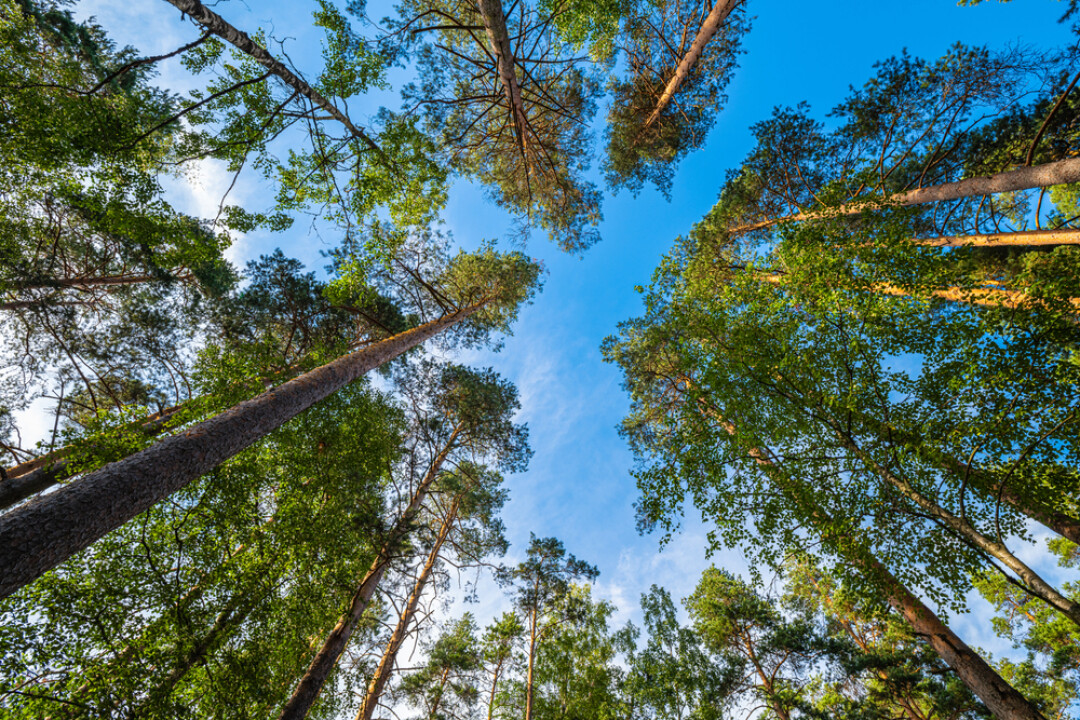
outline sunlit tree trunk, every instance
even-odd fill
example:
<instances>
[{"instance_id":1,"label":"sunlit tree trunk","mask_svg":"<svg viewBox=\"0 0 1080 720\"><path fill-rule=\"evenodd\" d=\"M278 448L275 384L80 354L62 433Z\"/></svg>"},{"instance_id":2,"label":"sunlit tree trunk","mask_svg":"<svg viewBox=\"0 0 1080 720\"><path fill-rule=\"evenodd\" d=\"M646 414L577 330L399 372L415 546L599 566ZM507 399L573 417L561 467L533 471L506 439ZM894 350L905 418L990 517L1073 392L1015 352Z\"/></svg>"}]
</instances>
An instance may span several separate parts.
<instances>
[{"instance_id":1,"label":"sunlit tree trunk","mask_svg":"<svg viewBox=\"0 0 1080 720\"><path fill-rule=\"evenodd\" d=\"M836 207L794 214L739 226L728 230L732 235L768 227L784 222L794 222L854 215L875 207L880 202L887 205L908 206L961 199L999 193L1048 187L1080 181L1080 158L1073 158L1031 167L1023 167L986 177L975 177L895 194L881 201L873 200L856 200Z\"/></svg>"},{"instance_id":2,"label":"sunlit tree trunk","mask_svg":"<svg viewBox=\"0 0 1080 720\"><path fill-rule=\"evenodd\" d=\"M511 116L523 157L527 155L527 135L530 127L520 87L515 70L515 59L508 32L501 0L477 0L477 7L482 19L489 42L489 48L496 61L497 70L503 90L509 104Z\"/></svg>"},{"instance_id":3,"label":"sunlit tree trunk","mask_svg":"<svg viewBox=\"0 0 1080 720\"><path fill-rule=\"evenodd\" d=\"M1022 248L1033 247L1054 247L1064 245L1080 245L1080 230L1070 229L1052 229L1048 230L1022 231L1003 233L996 233L913 239L912 244L936 247L1018 247Z\"/></svg>"},{"instance_id":4,"label":"sunlit tree trunk","mask_svg":"<svg viewBox=\"0 0 1080 720\"><path fill-rule=\"evenodd\" d=\"M385 161L386 157L382 150L370 137L357 127L352 122L343 112L275 58L264 48L255 42L244 32L231 25L220 16L205 6L198 0L165 0L196 21L208 31L221 38L249 56L288 85L345 126L347 130Z\"/></svg>"},{"instance_id":5,"label":"sunlit tree trunk","mask_svg":"<svg viewBox=\"0 0 1080 720\"><path fill-rule=\"evenodd\" d=\"M702 54L706 46L719 30L727 18L741 0L714 0L713 7L703 22L689 49L680 60L675 72L665 87L654 108L642 125L640 132L644 132L656 122L671 102L679 88L686 79Z\"/></svg>"}]
</instances>

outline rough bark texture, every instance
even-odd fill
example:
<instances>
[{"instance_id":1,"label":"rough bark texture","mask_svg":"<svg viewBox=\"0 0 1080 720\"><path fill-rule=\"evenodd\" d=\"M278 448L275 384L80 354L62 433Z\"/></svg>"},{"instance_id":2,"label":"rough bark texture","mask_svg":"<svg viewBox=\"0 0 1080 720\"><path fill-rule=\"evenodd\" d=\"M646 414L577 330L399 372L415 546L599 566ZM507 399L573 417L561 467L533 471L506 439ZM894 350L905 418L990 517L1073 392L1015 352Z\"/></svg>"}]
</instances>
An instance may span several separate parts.
<instances>
[{"instance_id":1,"label":"rough bark texture","mask_svg":"<svg viewBox=\"0 0 1080 720\"><path fill-rule=\"evenodd\" d=\"M488 37L491 51L496 60L497 69L508 103L522 153L526 155L527 139L529 124L521 91L515 72L515 59L507 29L501 0L477 0L477 7L483 21L486 33Z\"/></svg>"},{"instance_id":2,"label":"rough bark texture","mask_svg":"<svg viewBox=\"0 0 1080 720\"><path fill-rule=\"evenodd\" d=\"M74 474L73 465L69 458L76 448L72 446L66 446L14 467L6 471L6 479L0 482L0 511L47 489ZM138 429L149 438L163 432L169 420L184 406L178 405L156 413L138 422Z\"/></svg>"},{"instance_id":3,"label":"rough bark texture","mask_svg":"<svg viewBox=\"0 0 1080 720\"><path fill-rule=\"evenodd\" d=\"M1073 158L1031 167L1023 167L989 176L974 177L896 194L882 201L885 205L910 206L934 202L948 201L998 193L1048 187L1080 181L1080 158ZM728 229L728 233L735 234L769 227L782 222L794 222L854 215L876 207L881 200L852 201L840 206L817 211L798 213Z\"/></svg>"},{"instance_id":4,"label":"rough bark texture","mask_svg":"<svg viewBox=\"0 0 1080 720\"><path fill-rule=\"evenodd\" d=\"M680 86L689 75L693 67L701 56L706 46L716 34L726 19L741 0L715 0L713 7L703 22L686 54L681 58L674 74L667 84L655 107L642 125L641 132L645 131L655 123L673 99Z\"/></svg>"},{"instance_id":5,"label":"rough bark texture","mask_svg":"<svg viewBox=\"0 0 1080 720\"><path fill-rule=\"evenodd\" d=\"M994 716L1000 720L1046 720L1042 714L965 643L876 559L864 549L857 557L849 557L849 561L873 574L883 585L890 603L912 626L916 633L923 637L970 690L984 703ZM751 448L748 453L767 474L782 492L789 492L789 480L768 451L760 448ZM736 435L735 425L721 415L702 398L698 401L706 413L730 435ZM801 501L823 530L833 524L819 507L808 507Z\"/></svg>"},{"instance_id":6,"label":"rough bark texture","mask_svg":"<svg viewBox=\"0 0 1080 720\"><path fill-rule=\"evenodd\" d=\"M929 643L946 664L950 666L965 685L984 703L994 716L1000 720L1046 720L1038 710L989 666L981 656L972 650L919 599L897 580L875 559L868 563L889 588L889 602L911 625L916 633Z\"/></svg>"},{"instance_id":7,"label":"rough bark texture","mask_svg":"<svg viewBox=\"0 0 1080 720\"><path fill-rule=\"evenodd\" d=\"M0 517L0 598L4 598L77 552L244 449L312 405L368 372L481 309L482 302L346 355L240 404L175 436L171 436L142 451L86 475L56 492L42 496Z\"/></svg>"},{"instance_id":8,"label":"rough bark texture","mask_svg":"<svg viewBox=\"0 0 1080 720\"><path fill-rule=\"evenodd\" d=\"M254 59L261 65L299 93L343 124L354 137L360 140L370 149L378 154L385 161L386 157L381 148L360 129L355 126L345 114L261 46L255 42L244 32L237 29L211 10L206 7L198 0L164 0L191 17L208 31L221 38Z\"/></svg>"},{"instance_id":9,"label":"rough bark texture","mask_svg":"<svg viewBox=\"0 0 1080 720\"><path fill-rule=\"evenodd\" d=\"M1061 245L1080 245L1080 230L1066 229L1049 230L1021 231L1016 232L913 239L914 244L937 247L985 246L990 247L1053 247Z\"/></svg>"},{"instance_id":10,"label":"rough bark texture","mask_svg":"<svg viewBox=\"0 0 1080 720\"><path fill-rule=\"evenodd\" d=\"M459 423L440 453L435 459L384 543L353 596L348 609L328 635L323 645L313 659L282 711L279 720L303 720L307 716L346 646L377 588L391 560L397 546L407 533L430 488L455 445L456 440L462 429Z\"/></svg>"},{"instance_id":11,"label":"rough bark texture","mask_svg":"<svg viewBox=\"0 0 1080 720\"><path fill-rule=\"evenodd\" d=\"M443 545L457 517L458 504L455 500L443 522L425 563L403 610L378 666L370 682L362 705L356 716L356 720L371 720L395 665L398 651L404 642L424 591L434 569Z\"/></svg>"}]
</instances>

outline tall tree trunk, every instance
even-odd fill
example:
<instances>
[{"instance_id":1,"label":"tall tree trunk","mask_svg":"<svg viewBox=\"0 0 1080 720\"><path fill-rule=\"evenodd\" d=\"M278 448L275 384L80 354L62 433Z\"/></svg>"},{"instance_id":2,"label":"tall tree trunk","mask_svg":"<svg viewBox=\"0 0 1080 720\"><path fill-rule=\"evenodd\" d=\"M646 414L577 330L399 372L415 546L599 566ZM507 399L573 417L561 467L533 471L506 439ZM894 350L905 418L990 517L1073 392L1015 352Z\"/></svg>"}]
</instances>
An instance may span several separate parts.
<instances>
[{"instance_id":1,"label":"tall tree trunk","mask_svg":"<svg viewBox=\"0 0 1080 720\"><path fill-rule=\"evenodd\" d=\"M252 40L247 34L231 25L220 16L206 7L198 0L165 0L200 24L206 30L221 38L249 56L288 85L345 126L348 131L382 159L387 166L392 165L382 149L366 134L354 125L349 118L332 103L270 54L267 50Z\"/></svg>"},{"instance_id":2,"label":"tall tree trunk","mask_svg":"<svg viewBox=\"0 0 1080 720\"><path fill-rule=\"evenodd\" d=\"M443 545L457 518L459 503L455 498L444 520L425 563L403 610L378 666L370 682L362 705L356 716L356 720L372 720L373 714L395 665L398 651L404 642L423 593L437 562Z\"/></svg>"},{"instance_id":3,"label":"tall tree trunk","mask_svg":"<svg viewBox=\"0 0 1080 720\"><path fill-rule=\"evenodd\" d=\"M496 61L497 71L508 102L511 116L523 158L527 158L527 134L529 130L529 123L520 87L515 70L515 58L511 44L501 0L476 0L476 5L482 19L489 42L490 50Z\"/></svg>"},{"instance_id":4,"label":"tall tree trunk","mask_svg":"<svg viewBox=\"0 0 1080 720\"><path fill-rule=\"evenodd\" d=\"M706 46L716 34L724 22L741 0L715 0L712 9L706 17L686 54L681 58L674 74L665 87L654 108L639 130L639 136L656 122L670 103L681 85L686 79L703 53Z\"/></svg>"},{"instance_id":5,"label":"tall tree trunk","mask_svg":"<svg viewBox=\"0 0 1080 720\"><path fill-rule=\"evenodd\" d=\"M56 484L74 474L74 465L69 457L77 449L73 444L58 449L11 468L5 471L6 479L0 481L0 510L3 510ZM174 406L121 427L136 429L147 437L153 437L164 431L170 419L186 406L186 403Z\"/></svg>"},{"instance_id":6,"label":"tall tree trunk","mask_svg":"<svg viewBox=\"0 0 1080 720\"><path fill-rule=\"evenodd\" d=\"M410 500L409 504L399 517L389 535L353 595L348 609L328 635L279 716L279 720L302 720L307 716L346 646L369 603L400 543L409 531L412 522L422 505L430 487L437 477L443 465L454 448L463 426L458 424L445 445L428 470Z\"/></svg>"},{"instance_id":7,"label":"tall tree trunk","mask_svg":"<svg viewBox=\"0 0 1080 720\"><path fill-rule=\"evenodd\" d=\"M1080 245L1080 230L1070 229L1054 229L1050 230L1040 230L941 237L912 239L913 244L936 247L1019 247L1023 248L1046 247L1055 247L1063 245Z\"/></svg>"},{"instance_id":8,"label":"tall tree trunk","mask_svg":"<svg viewBox=\"0 0 1080 720\"><path fill-rule=\"evenodd\" d=\"M177 435L171 436L140 452L88 474L56 492L36 498L0 518L0 598L7 596L106 534L241 451L319 401L377 367L475 313L490 301L485 300L337 359L242 403Z\"/></svg>"},{"instance_id":9,"label":"tall tree trunk","mask_svg":"<svg viewBox=\"0 0 1080 720\"><path fill-rule=\"evenodd\" d=\"M537 608L533 607L531 611L530 618L530 639L527 663L526 692L526 704L524 720L532 720L532 715L534 695L534 678L535 662L537 650L537 633L538 613Z\"/></svg>"},{"instance_id":10,"label":"tall tree trunk","mask_svg":"<svg viewBox=\"0 0 1080 720\"><path fill-rule=\"evenodd\" d=\"M37 281L16 282L12 285L18 290L75 288L79 289L102 286L106 287L120 286L178 279L191 279L190 275L174 277L145 274L137 275L122 275L54 278Z\"/></svg>"},{"instance_id":11,"label":"tall tree trunk","mask_svg":"<svg viewBox=\"0 0 1080 720\"><path fill-rule=\"evenodd\" d=\"M53 486L75 474L75 464L68 459L73 453L82 448L75 442L7 469L0 469L0 511L4 510L18 502ZM169 421L191 405L194 399L190 399L181 403L120 426L120 430L136 430L148 438L157 436L168 428ZM270 389L274 382L294 377L301 371L298 364L261 379L264 388ZM362 342L354 341L347 346L351 350L361 347ZM234 382L228 387L237 387L242 383Z\"/></svg>"},{"instance_id":12,"label":"tall tree trunk","mask_svg":"<svg viewBox=\"0 0 1080 720\"><path fill-rule=\"evenodd\" d=\"M928 203L954 200L998 193L1048 187L1080 181L1080 158L1071 158L1033 167L1022 167L985 177L974 177L894 194L883 200L855 200L839 206L815 211L803 212L748 224L727 229L731 235L769 227L782 222L797 222L854 215L876 207L881 203L888 205L911 206Z\"/></svg>"},{"instance_id":13,"label":"tall tree trunk","mask_svg":"<svg viewBox=\"0 0 1080 720\"><path fill-rule=\"evenodd\" d=\"M1020 291L1003 288L977 288L969 289L953 287L930 291L932 296L957 304L966 304L982 307L1016 309L1029 302L1043 303ZM911 292L890 283L878 282L872 284L867 288L872 292L897 297L912 297ZM777 286L782 284L784 275L776 273L755 273L756 278ZM1080 298L1069 298L1068 303L1075 311L1080 311Z\"/></svg>"},{"instance_id":14,"label":"tall tree trunk","mask_svg":"<svg viewBox=\"0 0 1080 720\"><path fill-rule=\"evenodd\" d=\"M906 481L879 463L859 446L835 421L827 420L842 446L854 454L885 482L921 508L924 512L981 552L996 559L1016 574L1029 594L1042 600L1080 626L1080 605L1066 598L1031 568L1014 555L1003 543L985 536L965 519L954 515L917 491Z\"/></svg>"},{"instance_id":15,"label":"tall tree trunk","mask_svg":"<svg viewBox=\"0 0 1080 720\"><path fill-rule=\"evenodd\" d=\"M993 502L1002 501L1015 510L1035 520L1074 543L1080 544L1080 520L1061 512L1036 506L1029 500L1020 496L1006 484L999 482L983 469L972 466L955 457L925 445L918 435L906 432L859 412L859 421L869 427L873 433L884 440L890 441L894 438L915 450L919 455L964 479L985 499Z\"/></svg>"},{"instance_id":16,"label":"tall tree trunk","mask_svg":"<svg viewBox=\"0 0 1080 720\"><path fill-rule=\"evenodd\" d=\"M931 646L969 689L982 701L998 720L1047 720L1034 706L1009 684L980 656L968 646L923 603L886 569L866 548L857 547L849 537L846 546L860 551L857 556L847 556L846 559L876 576L886 593L889 602ZM831 520L819 506L810 504L803 494L794 491L793 482L767 449L753 447L747 452L778 489L802 507L820 532L827 537L830 532ZM698 401L706 414L716 422L730 435L737 435L734 423L724 417L702 397Z\"/></svg>"}]
</instances>

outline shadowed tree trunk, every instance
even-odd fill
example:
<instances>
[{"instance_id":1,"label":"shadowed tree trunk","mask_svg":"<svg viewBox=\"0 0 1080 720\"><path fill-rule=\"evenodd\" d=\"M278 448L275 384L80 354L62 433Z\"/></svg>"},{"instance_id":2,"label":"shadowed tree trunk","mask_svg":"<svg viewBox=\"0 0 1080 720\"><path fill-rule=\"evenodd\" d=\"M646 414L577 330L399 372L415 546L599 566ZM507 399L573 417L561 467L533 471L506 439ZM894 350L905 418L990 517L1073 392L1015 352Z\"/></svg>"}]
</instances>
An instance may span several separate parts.
<instances>
[{"instance_id":1,"label":"shadowed tree trunk","mask_svg":"<svg viewBox=\"0 0 1080 720\"><path fill-rule=\"evenodd\" d=\"M279 720L302 720L307 716L346 646L377 588L399 544L409 531L412 522L422 505L431 485L437 477L443 465L455 447L455 443L463 428L463 424L458 424L445 445L433 462L388 536L354 594L348 609L328 635L280 714Z\"/></svg>"},{"instance_id":2,"label":"shadowed tree trunk","mask_svg":"<svg viewBox=\"0 0 1080 720\"><path fill-rule=\"evenodd\" d=\"M491 301L487 299L323 365L155 445L86 475L58 491L35 499L0 517L0 596L4 598L77 552L244 449L312 405L379 366L475 313Z\"/></svg>"},{"instance_id":3,"label":"shadowed tree trunk","mask_svg":"<svg viewBox=\"0 0 1080 720\"><path fill-rule=\"evenodd\" d=\"M855 200L839 206L815 211L803 212L744 225L727 230L732 235L768 227L784 222L792 222L855 215L881 204L903 206L911 206L928 203L954 200L991 194L1048 187L1080 181L1080 158L1073 158L1031 167L1023 167L986 177L975 177L895 194L883 200Z\"/></svg>"},{"instance_id":4,"label":"shadowed tree trunk","mask_svg":"<svg viewBox=\"0 0 1080 720\"><path fill-rule=\"evenodd\" d=\"M878 437L888 441L897 440L933 462L964 479L986 500L1003 502L1019 512L1035 520L1074 543L1080 544L1080 520L1057 511L1035 506L1028 500L1020 496L1006 484L1000 483L984 470L970 465L951 455L926 446L917 435L900 430L859 412L859 421L871 429Z\"/></svg>"},{"instance_id":5,"label":"shadowed tree trunk","mask_svg":"<svg viewBox=\"0 0 1080 720\"><path fill-rule=\"evenodd\" d=\"M443 521L442 525L425 563L403 610L393 633L370 683L362 705L356 716L356 720L372 720L373 714L393 670L398 652L405 639L425 588L434 569L443 545L457 517L458 501L455 500Z\"/></svg>"},{"instance_id":6,"label":"shadowed tree trunk","mask_svg":"<svg viewBox=\"0 0 1080 720\"><path fill-rule=\"evenodd\" d=\"M674 74L667 84L655 107L642 125L639 135L653 125L671 102L680 86L688 76L709 42L716 34L727 18L741 0L715 0L712 9L706 17L686 54L681 58Z\"/></svg>"},{"instance_id":7,"label":"shadowed tree trunk","mask_svg":"<svg viewBox=\"0 0 1080 720\"><path fill-rule=\"evenodd\" d=\"M854 551L844 555L845 559L868 572L880 582L889 602L931 646L969 689L982 701L998 720L1047 720L1032 704L1010 685L979 655L968 646L919 599L896 578L865 548L856 544L854 538L847 537L841 545ZM805 498L803 493L794 492L794 481L785 473L777 460L767 449L752 446L747 452L776 487L793 501L807 514L818 531L828 538L834 525L822 509ZM734 438L737 433L735 424L724 417L702 397L697 400L704 413ZM692 380L684 379L686 387L692 387Z\"/></svg>"}]
</instances>

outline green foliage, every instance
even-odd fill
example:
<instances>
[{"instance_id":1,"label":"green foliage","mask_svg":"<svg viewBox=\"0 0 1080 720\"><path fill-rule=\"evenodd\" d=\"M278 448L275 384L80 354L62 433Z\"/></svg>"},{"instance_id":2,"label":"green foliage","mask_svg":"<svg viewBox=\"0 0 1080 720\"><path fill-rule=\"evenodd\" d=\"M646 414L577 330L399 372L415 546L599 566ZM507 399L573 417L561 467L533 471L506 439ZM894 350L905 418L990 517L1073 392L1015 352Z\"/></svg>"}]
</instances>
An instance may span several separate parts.
<instances>
[{"instance_id":1,"label":"green foliage","mask_svg":"<svg viewBox=\"0 0 1080 720\"><path fill-rule=\"evenodd\" d=\"M603 171L608 184L616 190L626 188L636 195L649 182L669 198L675 168L684 156L704 145L708 133L726 101L725 89L734 72L742 36L749 30L750 21L742 7L736 8L699 54L668 104L652 122L647 125L681 63L688 54L700 28L710 11L710 4L683 0L638 0L624 10L626 17L618 41L626 57L627 77L613 77L609 85L613 98L608 118L608 149Z\"/></svg>"},{"instance_id":2,"label":"green foliage","mask_svg":"<svg viewBox=\"0 0 1080 720\"><path fill-rule=\"evenodd\" d=\"M503 27L480 29L497 18L484 19L476 3L457 0L407 0L398 5L399 18L391 23L403 50L414 54L420 80L405 87L402 93L410 107L423 108L424 126L438 141L440 156L459 174L481 181L495 203L517 217L525 235L534 226L545 230L553 241L568 252L581 252L598 240L601 194L585 177L592 155L588 126L602 88L595 68L581 61L574 46L586 29L569 30L575 37L570 41L548 27L561 28L561 17L580 17L580 6L563 3L505 3ZM503 84L488 32L512 36L510 61L519 91L518 98Z\"/></svg>"}]
</instances>

